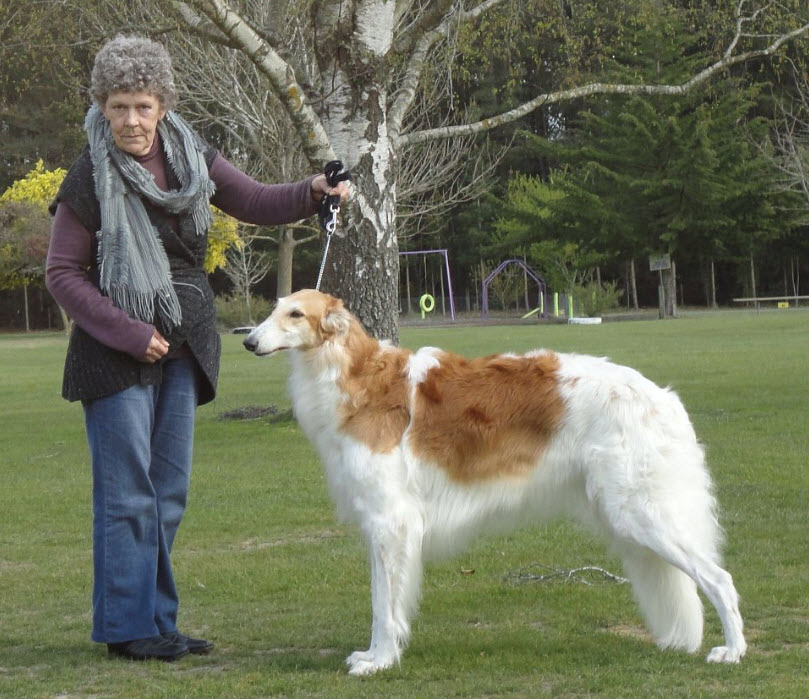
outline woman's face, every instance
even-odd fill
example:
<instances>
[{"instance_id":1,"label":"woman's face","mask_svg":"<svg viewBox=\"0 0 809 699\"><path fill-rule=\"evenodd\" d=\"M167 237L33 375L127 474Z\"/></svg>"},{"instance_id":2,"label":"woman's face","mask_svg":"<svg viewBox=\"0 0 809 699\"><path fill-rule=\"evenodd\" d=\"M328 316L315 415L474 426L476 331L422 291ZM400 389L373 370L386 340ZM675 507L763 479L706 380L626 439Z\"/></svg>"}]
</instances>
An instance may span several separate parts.
<instances>
[{"instance_id":1,"label":"woman's face","mask_svg":"<svg viewBox=\"0 0 809 699\"><path fill-rule=\"evenodd\" d=\"M115 144L123 151L135 156L145 156L150 150L155 139L157 125L167 111L160 106L159 100L154 94L147 92L129 92L117 91L109 95L102 109L103 114L109 121Z\"/></svg>"}]
</instances>

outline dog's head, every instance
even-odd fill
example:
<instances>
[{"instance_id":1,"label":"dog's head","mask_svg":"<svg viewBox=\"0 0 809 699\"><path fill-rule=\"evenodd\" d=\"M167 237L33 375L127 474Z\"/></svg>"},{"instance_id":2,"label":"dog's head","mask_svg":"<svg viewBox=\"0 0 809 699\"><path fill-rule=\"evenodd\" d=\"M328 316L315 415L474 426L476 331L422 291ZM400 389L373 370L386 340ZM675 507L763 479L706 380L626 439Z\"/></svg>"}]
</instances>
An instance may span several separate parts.
<instances>
[{"instance_id":1,"label":"dog's head","mask_svg":"<svg viewBox=\"0 0 809 699\"><path fill-rule=\"evenodd\" d=\"M270 316L250 333L243 343L247 350L261 356L288 349L309 350L320 346L329 340L347 335L351 324L351 316L338 298L313 290L302 290L288 296L281 298Z\"/></svg>"}]
</instances>

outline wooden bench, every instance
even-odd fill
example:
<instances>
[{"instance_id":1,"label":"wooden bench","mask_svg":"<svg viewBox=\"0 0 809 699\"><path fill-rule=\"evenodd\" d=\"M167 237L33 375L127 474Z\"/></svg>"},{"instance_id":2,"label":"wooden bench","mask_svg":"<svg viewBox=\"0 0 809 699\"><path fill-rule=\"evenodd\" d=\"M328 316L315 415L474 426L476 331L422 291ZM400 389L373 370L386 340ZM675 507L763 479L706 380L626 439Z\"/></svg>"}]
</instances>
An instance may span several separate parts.
<instances>
[{"instance_id":1,"label":"wooden bench","mask_svg":"<svg viewBox=\"0 0 809 699\"><path fill-rule=\"evenodd\" d=\"M733 298L733 302L740 303L755 303L757 308L761 302L783 302L796 301L796 307L798 300L804 300L809 299L809 295L792 295L788 296L784 295L784 296L750 297Z\"/></svg>"}]
</instances>

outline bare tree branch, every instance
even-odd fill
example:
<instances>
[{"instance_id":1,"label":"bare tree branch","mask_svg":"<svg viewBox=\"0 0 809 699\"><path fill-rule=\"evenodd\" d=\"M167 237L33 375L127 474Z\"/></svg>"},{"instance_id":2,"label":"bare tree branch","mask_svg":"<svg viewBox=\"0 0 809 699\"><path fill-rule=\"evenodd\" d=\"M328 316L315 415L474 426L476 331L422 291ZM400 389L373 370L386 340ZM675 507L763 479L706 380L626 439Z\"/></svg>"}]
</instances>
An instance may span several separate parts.
<instances>
[{"instance_id":1,"label":"bare tree branch","mask_svg":"<svg viewBox=\"0 0 809 699\"><path fill-rule=\"evenodd\" d=\"M291 65L286 61L238 14L232 10L224 0L192 0L192 4L215 24L258 68L272 84L278 97L296 128L300 138L302 148L310 162L319 164L335 158L329 139L318 116L309 103Z\"/></svg>"},{"instance_id":2,"label":"bare tree branch","mask_svg":"<svg viewBox=\"0 0 809 699\"><path fill-rule=\"evenodd\" d=\"M775 128L771 135L773 150L769 143L756 144L762 153L782 175L778 186L784 191L794 192L800 195L805 203L804 221L809 221L809 84L793 63L793 77L795 84L796 97L790 101L782 100L778 102Z\"/></svg>"},{"instance_id":3,"label":"bare tree branch","mask_svg":"<svg viewBox=\"0 0 809 699\"><path fill-rule=\"evenodd\" d=\"M397 174L399 197L397 204L397 236L401 242L415 235L428 236L444 225L444 216L455 206L475 200L491 187L497 167L510 148L510 142L492 153L488 143L482 148L474 149L473 136L465 139L442 139L422 144L416 151L401 159L401 167Z\"/></svg>"},{"instance_id":4,"label":"bare tree branch","mask_svg":"<svg viewBox=\"0 0 809 699\"><path fill-rule=\"evenodd\" d=\"M736 31L734 36L724 54L724 58L729 58L735 49L740 39L744 36L743 29L745 24L754 22L762 12L763 14L769 5L759 8L753 12L752 16L743 16L742 12L747 0L739 0L735 10L736 24Z\"/></svg>"},{"instance_id":5,"label":"bare tree branch","mask_svg":"<svg viewBox=\"0 0 809 699\"><path fill-rule=\"evenodd\" d=\"M753 50L732 56L726 55L701 71L685 82L678 85L656 84L621 84L593 83L578 87L540 95L518 107L502 114L484 119L474 123L428 129L401 135L400 140L403 145L410 145L434 139L481 133L517 120L538 108L546 105L594 95L620 94L631 95L683 95L707 81L718 73L734 65L756 58L762 58L773 54L786 43L809 32L809 22L798 28L780 36L763 49ZM739 39L744 22L739 21L731 44L735 46ZM746 0L741 0L740 8Z\"/></svg>"},{"instance_id":6,"label":"bare tree branch","mask_svg":"<svg viewBox=\"0 0 809 699\"><path fill-rule=\"evenodd\" d=\"M213 23L205 20L192 10L186 2L182 2L175 0L172 4L187 28L197 36L207 41L233 49L238 48L237 44L229 39L219 31Z\"/></svg>"},{"instance_id":7,"label":"bare tree branch","mask_svg":"<svg viewBox=\"0 0 809 699\"><path fill-rule=\"evenodd\" d=\"M418 90L426 60L431 50L441 39L445 38L462 23L476 18L487 10L503 2L505 0L485 0L470 10L453 12L448 11L454 2L450 0L441 0L427 15L429 19L417 20L397 39L392 48L392 54L408 55L405 73L388 114L389 130L392 140L396 141L399 136L405 116L412 105Z\"/></svg>"},{"instance_id":8,"label":"bare tree branch","mask_svg":"<svg viewBox=\"0 0 809 699\"><path fill-rule=\"evenodd\" d=\"M425 8L423 3L419 3L419 6L408 13L409 24L398 31L396 40L392 47L392 55L409 55L416 44L420 43L425 35L435 32L438 28L446 23L448 13L456 0L438 0L438 2L427 2ZM404 18L396 18L398 22Z\"/></svg>"}]
</instances>

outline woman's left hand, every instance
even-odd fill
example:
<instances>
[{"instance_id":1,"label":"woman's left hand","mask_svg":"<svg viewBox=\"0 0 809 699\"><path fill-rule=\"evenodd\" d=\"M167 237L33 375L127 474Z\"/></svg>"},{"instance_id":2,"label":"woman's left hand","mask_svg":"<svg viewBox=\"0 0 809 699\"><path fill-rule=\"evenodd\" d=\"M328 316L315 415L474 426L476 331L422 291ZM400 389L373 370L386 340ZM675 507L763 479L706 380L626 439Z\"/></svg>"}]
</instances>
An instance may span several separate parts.
<instances>
[{"instance_id":1,"label":"woman's left hand","mask_svg":"<svg viewBox=\"0 0 809 699\"><path fill-rule=\"evenodd\" d=\"M314 202L319 205L325 195L339 195L342 203L347 202L350 192L350 185L348 181L340 181L335 188L330 187L324 174L319 174L311 181L311 195Z\"/></svg>"}]
</instances>

